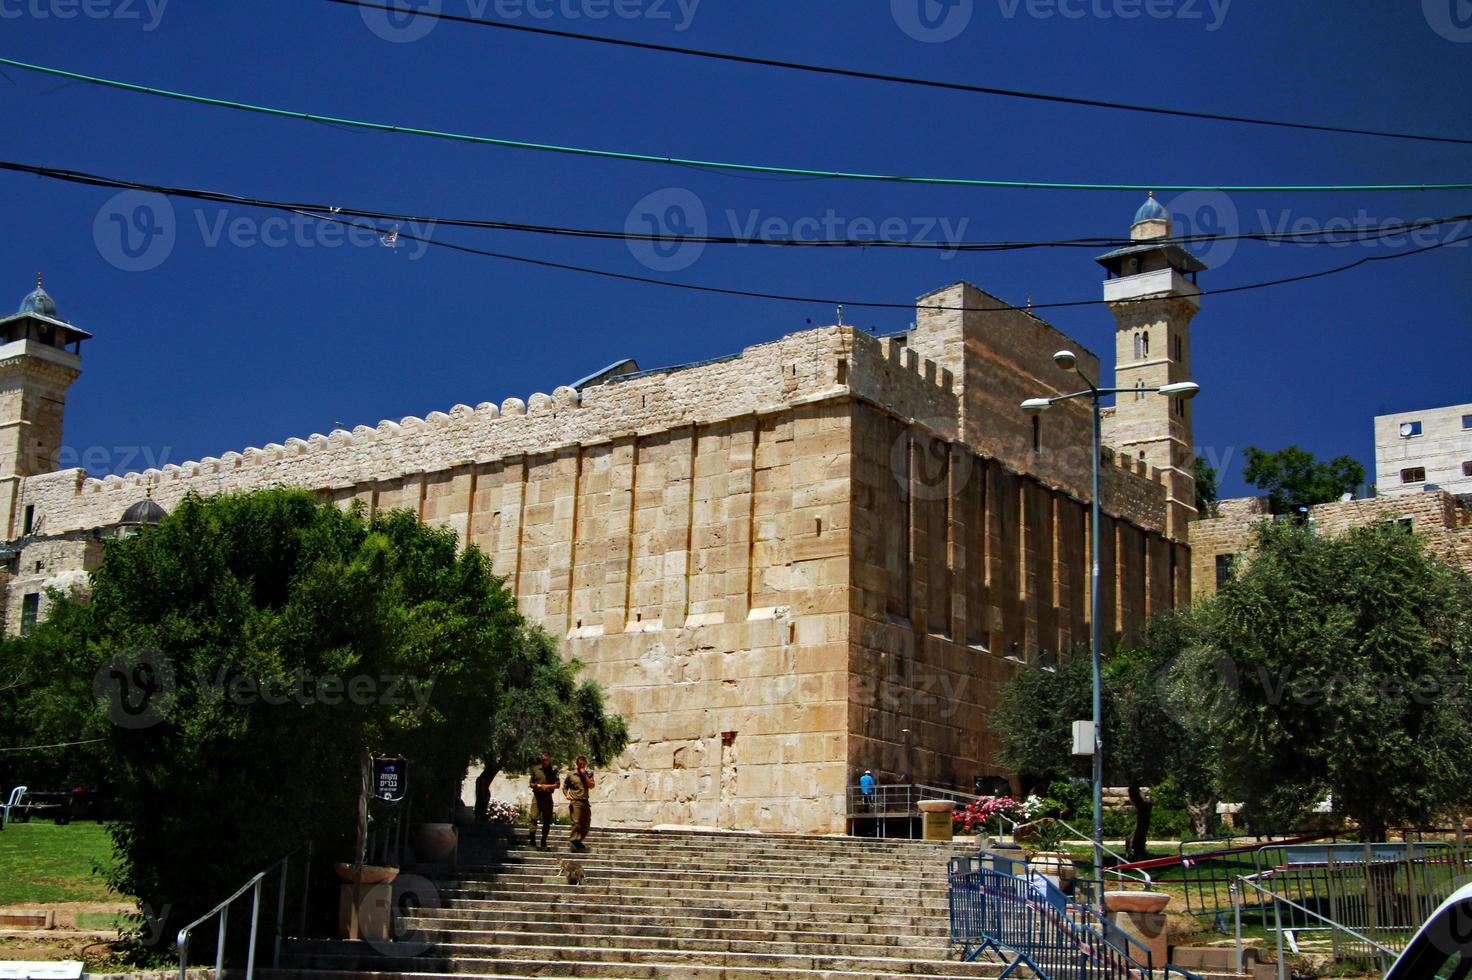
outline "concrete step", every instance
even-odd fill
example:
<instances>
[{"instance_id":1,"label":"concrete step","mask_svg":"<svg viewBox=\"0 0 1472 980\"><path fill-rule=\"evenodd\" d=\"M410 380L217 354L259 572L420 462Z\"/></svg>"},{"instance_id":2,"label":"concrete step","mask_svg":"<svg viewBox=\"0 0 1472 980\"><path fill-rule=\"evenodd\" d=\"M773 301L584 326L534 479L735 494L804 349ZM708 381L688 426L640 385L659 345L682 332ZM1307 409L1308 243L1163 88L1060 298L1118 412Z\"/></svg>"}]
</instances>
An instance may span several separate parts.
<instances>
[{"instance_id":1,"label":"concrete step","mask_svg":"<svg viewBox=\"0 0 1472 980\"><path fill-rule=\"evenodd\" d=\"M869 860L856 863L838 863L828 858L811 859L763 855L723 856L700 851L674 853L663 850L623 850L592 846L588 851L580 854L561 849L536 850L524 847L514 848L490 866L507 869L556 862L564 858L593 859L611 865L656 868L685 868L705 870L739 869L757 872L793 872L834 875L841 869L850 869L870 878L908 877L918 872L929 872L944 876L947 866L947 854L936 854L901 860Z\"/></svg>"},{"instance_id":2,"label":"concrete step","mask_svg":"<svg viewBox=\"0 0 1472 980\"><path fill-rule=\"evenodd\" d=\"M951 947L940 937L917 938L903 943L880 944L867 941L869 937L857 933L841 942L820 942L805 938L778 940L770 933L760 934L760 938L735 939L724 938L707 933L696 936L602 934L591 930L584 933L487 930L427 929L411 927L411 931L403 934L418 942L430 943L433 951L470 951L470 955L495 956L494 951L504 946L533 946L553 948L570 946L593 947L608 944L621 948L648 951L679 952L683 951L743 954L768 954L945 960L951 958Z\"/></svg>"},{"instance_id":3,"label":"concrete step","mask_svg":"<svg viewBox=\"0 0 1472 980\"><path fill-rule=\"evenodd\" d=\"M466 921L493 921L497 923L557 921L584 923L618 923L660 926L689 925L717 928L740 924L750 928L776 929L787 928L838 928L846 932L858 928L892 931L908 930L926 935L947 934L948 921L932 915L914 916L886 914L755 912L719 906L690 908L673 915L615 907L595 902L582 905L517 904L508 903L482 903L474 907L452 907L433 910L433 918Z\"/></svg>"},{"instance_id":4,"label":"concrete step","mask_svg":"<svg viewBox=\"0 0 1472 980\"><path fill-rule=\"evenodd\" d=\"M954 977L990 977L996 974L987 964L967 963L958 960L765 953L750 954L688 950L644 950L611 945L579 946L506 945L488 948L438 945L420 955L406 958L385 956L363 943L322 943L317 949L294 949L293 962L309 968L352 971L391 968L396 971L466 973L521 973L534 976L549 972L588 977L625 977L625 968L704 968L711 970L741 968L774 971L795 970L901 976L915 974ZM670 975L661 969L660 976Z\"/></svg>"},{"instance_id":5,"label":"concrete step","mask_svg":"<svg viewBox=\"0 0 1472 980\"><path fill-rule=\"evenodd\" d=\"M439 892L441 900L514 898L555 899L573 891L613 899L660 905L682 905L695 898L719 899L730 904L748 907L821 908L827 907L906 908L944 914L949 910L944 898L923 893L898 895L888 892L850 890L829 892L816 888L773 888L769 890L732 887L671 886L667 887L629 885L590 873L582 885L571 885L558 879L546 879L508 887L442 887Z\"/></svg>"},{"instance_id":6,"label":"concrete step","mask_svg":"<svg viewBox=\"0 0 1472 980\"><path fill-rule=\"evenodd\" d=\"M762 967L729 967L616 964L620 972L609 974L590 974L625 980L771 980L870 980L890 976L903 976L910 980L950 980L945 976L921 973L885 974L870 972L842 972L807 970L778 970ZM471 969L449 972L415 970L408 967L356 970L287 968L283 969L257 969L256 974L266 980L444 980L448 977L476 976L488 980L520 980L527 976L536 976L541 980L572 980L591 975L580 971L559 970L560 964L552 963L540 972L483 972ZM999 977L1003 968L998 964L987 964L992 971L981 976Z\"/></svg>"},{"instance_id":7,"label":"concrete step","mask_svg":"<svg viewBox=\"0 0 1472 980\"><path fill-rule=\"evenodd\" d=\"M735 927L661 926L618 924L586 924L555 921L528 921L520 923L461 922L431 917L408 917L403 920L404 934L412 934L416 941L468 944L518 942L529 944L566 945L605 941L632 948L654 948L672 946L700 949L759 952L766 946L773 952L810 950L819 945L850 952L865 951L864 955L899 955L892 951L902 949L908 954L918 950L927 951L928 958L946 958L950 948L946 936L903 935L887 932L739 928Z\"/></svg>"}]
</instances>

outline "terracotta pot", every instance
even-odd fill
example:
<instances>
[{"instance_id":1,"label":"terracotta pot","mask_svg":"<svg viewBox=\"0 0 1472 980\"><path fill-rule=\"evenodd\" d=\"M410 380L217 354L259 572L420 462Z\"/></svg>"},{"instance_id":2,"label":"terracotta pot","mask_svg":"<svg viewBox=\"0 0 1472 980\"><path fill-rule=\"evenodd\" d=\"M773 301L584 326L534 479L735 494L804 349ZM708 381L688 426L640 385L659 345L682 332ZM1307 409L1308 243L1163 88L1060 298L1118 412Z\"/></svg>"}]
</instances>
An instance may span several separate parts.
<instances>
[{"instance_id":1,"label":"terracotta pot","mask_svg":"<svg viewBox=\"0 0 1472 980\"><path fill-rule=\"evenodd\" d=\"M1061 881L1072 880L1077 877L1077 870L1071 856L1065 852L1038 852L1028 862L1030 868L1046 875L1056 877Z\"/></svg>"},{"instance_id":2,"label":"terracotta pot","mask_svg":"<svg viewBox=\"0 0 1472 980\"><path fill-rule=\"evenodd\" d=\"M445 864L454 862L458 841L458 830L452 823L429 822L421 824L417 829L414 840L416 853L419 861L432 864Z\"/></svg>"},{"instance_id":3,"label":"terracotta pot","mask_svg":"<svg viewBox=\"0 0 1472 980\"><path fill-rule=\"evenodd\" d=\"M367 885L381 884L392 882L398 875L399 869L395 867L364 865L362 869L362 884ZM350 862L337 862L334 866L337 875L342 882L349 884L354 883L354 865Z\"/></svg>"},{"instance_id":4,"label":"terracotta pot","mask_svg":"<svg viewBox=\"0 0 1472 980\"><path fill-rule=\"evenodd\" d=\"M1172 897L1167 893L1142 891L1115 891L1105 893L1105 905L1107 910L1113 912L1159 913L1165 909Z\"/></svg>"}]
</instances>

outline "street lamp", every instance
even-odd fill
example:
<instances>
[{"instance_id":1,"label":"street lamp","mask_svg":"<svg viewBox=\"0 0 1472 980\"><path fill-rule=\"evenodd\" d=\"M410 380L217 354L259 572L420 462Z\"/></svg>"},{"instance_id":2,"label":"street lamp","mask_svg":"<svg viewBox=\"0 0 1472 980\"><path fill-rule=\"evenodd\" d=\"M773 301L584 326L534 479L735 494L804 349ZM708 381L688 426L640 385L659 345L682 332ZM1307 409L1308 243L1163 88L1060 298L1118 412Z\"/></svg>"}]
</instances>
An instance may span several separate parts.
<instances>
[{"instance_id":1,"label":"street lamp","mask_svg":"<svg viewBox=\"0 0 1472 980\"><path fill-rule=\"evenodd\" d=\"M1093 761L1093 854L1096 873L1102 873L1103 862L1102 793L1103 771L1102 706L1102 647L1100 537L1100 474L1101 398L1125 391L1149 392L1185 399L1194 398L1200 391L1199 385L1191 381L1170 383L1153 389L1123 388L1101 388L1079 371L1077 355L1068 350L1060 350L1053 355L1054 362L1065 371L1076 373L1087 386L1084 390L1049 398L1039 397L1026 399L1021 405L1022 411L1036 416L1059 402L1087 396L1092 404L1091 505L1091 645L1092 667Z\"/></svg>"}]
</instances>

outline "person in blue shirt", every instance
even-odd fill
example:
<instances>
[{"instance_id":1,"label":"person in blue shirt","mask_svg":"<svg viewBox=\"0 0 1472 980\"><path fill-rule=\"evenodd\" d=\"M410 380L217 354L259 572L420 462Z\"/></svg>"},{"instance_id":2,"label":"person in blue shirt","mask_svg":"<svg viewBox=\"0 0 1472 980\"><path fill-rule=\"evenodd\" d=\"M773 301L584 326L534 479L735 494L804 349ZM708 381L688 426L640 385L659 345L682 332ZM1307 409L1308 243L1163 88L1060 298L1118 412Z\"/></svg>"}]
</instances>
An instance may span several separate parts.
<instances>
[{"instance_id":1,"label":"person in blue shirt","mask_svg":"<svg viewBox=\"0 0 1472 980\"><path fill-rule=\"evenodd\" d=\"M873 797L875 790L875 780L870 770L865 770L859 780L859 785L862 795L862 803L865 810L873 810Z\"/></svg>"}]
</instances>

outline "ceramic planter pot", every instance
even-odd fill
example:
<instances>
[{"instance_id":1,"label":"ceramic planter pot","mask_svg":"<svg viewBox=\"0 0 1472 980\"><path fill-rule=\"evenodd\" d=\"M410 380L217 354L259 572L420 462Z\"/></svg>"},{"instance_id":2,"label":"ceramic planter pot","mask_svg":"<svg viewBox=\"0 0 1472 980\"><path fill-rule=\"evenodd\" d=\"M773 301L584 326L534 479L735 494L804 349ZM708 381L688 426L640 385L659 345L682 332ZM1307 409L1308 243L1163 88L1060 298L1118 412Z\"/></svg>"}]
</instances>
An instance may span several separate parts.
<instances>
[{"instance_id":1,"label":"ceramic planter pot","mask_svg":"<svg viewBox=\"0 0 1472 980\"><path fill-rule=\"evenodd\" d=\"M1029 860L1028 864L1031 869L1058 879L1060 883L1071 882L1077 878L1077 870L1071 856L1064 851L1038 852Z\"/></svg>"},{"instance_id":2,"label":"ceramic planter pot","mask_svg":"<svg viewBox=\"0 0 1472 980\"><path fill-rule=\"evenodd\" d=\"M400 870L396 867L389 867L369 865L364 865L362 869L362 883L366 885L385 884L393 881L397 876ZM351 884L355 881L354 866L351 862L337 862L334 866L338 879L344 883Z\"/></svg>"},{"instance_id":3,"label":"ceramic planter pot","mask_svg":"<svg viewBox=\"0 0 1472 980\"><path fill-rule=\"evenodd\" d=\"M1143 891L1132 892L1127 891L1105 892L1105 906L1111 912L1159 913L1165 909L1172 897L1167 893Z\"/></svg>"},{"instance_id":4,"label":"ceramic planter pot","mask_svg":"<svg viewBox=\"0 0 1472 980\"><path fill-rule=\"evenodd\" d=\"M416 854L421 862L432 864L448 864L454 862L458 843L458 829L450 822L428 822L420 825L416 830L414 841Z\"/></svg>"}]
</instances>

